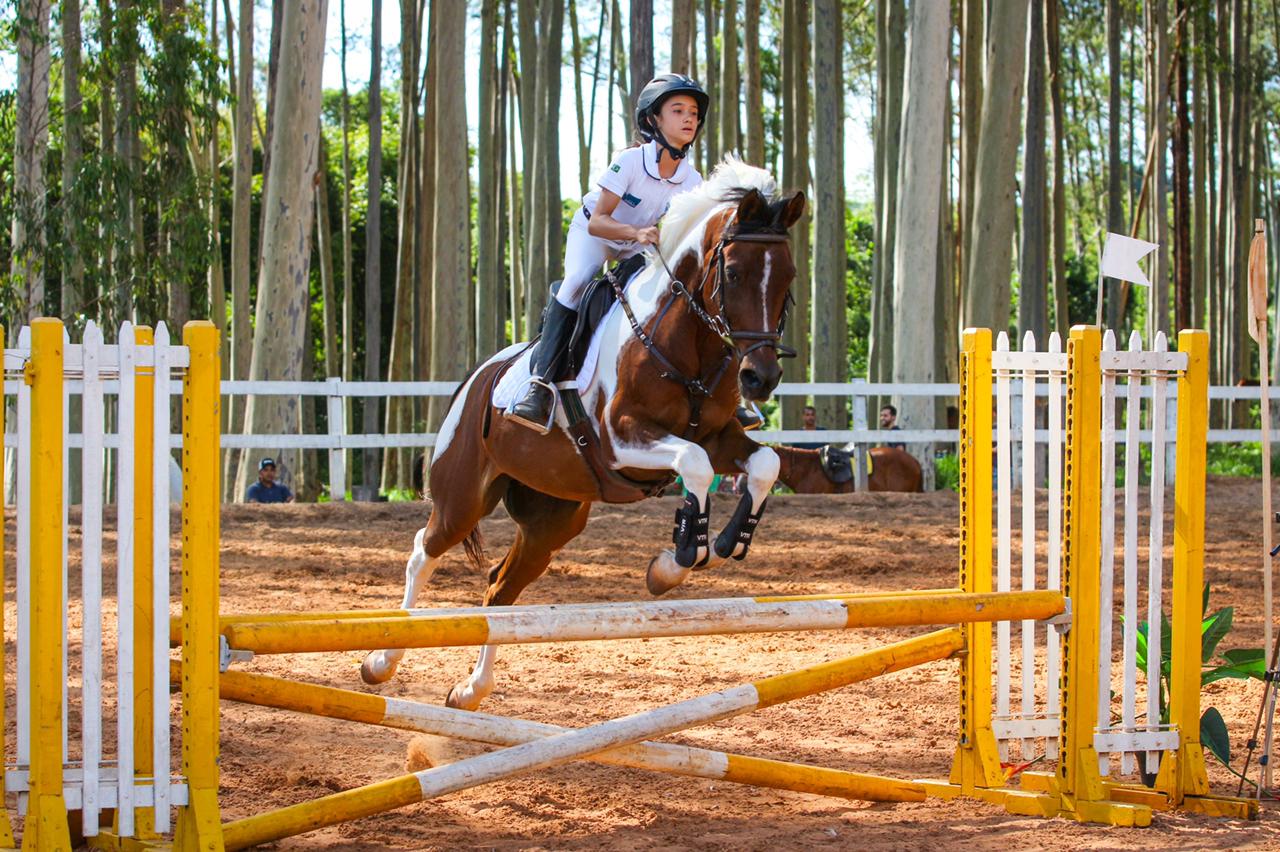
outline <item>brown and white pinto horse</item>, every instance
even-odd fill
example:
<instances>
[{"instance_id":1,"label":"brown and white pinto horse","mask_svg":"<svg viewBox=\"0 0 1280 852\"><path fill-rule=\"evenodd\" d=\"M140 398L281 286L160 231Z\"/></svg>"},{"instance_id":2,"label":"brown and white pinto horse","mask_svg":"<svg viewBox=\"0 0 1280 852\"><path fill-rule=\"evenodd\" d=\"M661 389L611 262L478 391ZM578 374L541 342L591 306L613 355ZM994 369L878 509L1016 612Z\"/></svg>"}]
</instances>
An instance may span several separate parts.
<instances>
[{"instance_id":1,"label":"brown and white pinto horse","mask_svg":"<svg viewBox=\"0 0 1280 852\"><path fill-rule=\"evenodd\" d=\"M745 556L779 469L778 454L748 437L734 415L741 399L766 400L780 380L779 338L795 272L786 231L803 213L805 199L800 192L781 198L769 173L729 158L703 185L674 199L662 226L661 262L650 262L628 285L626 295L639 334L621 309L610 312L602 326L596 372L580 399L593 421L611 468L634 482L662 484L679 474L689 494L676 516L675 549L662 550L651 560L646 580L657 595L681 583L693 568ZM429 477L433 505L426 528L418 533L407 569L403 607L409 608L446 551L462 543L474 565L489 572L484 605L509 605L546 570L552 556L585 529L591 504L601 499L602 486L561 427L544 436L507 421L492 406L491 394L500 374L525 344L517 344L483 363L460 388L439 430ZM708 492L716 472L748 476L749 489L715 543L708 537ZM477 525L501 500L518 528L511 549L491 570L486 566ZM469 679L452 688L447 704L474 710L493 689L495 646L486 646ZM393 676L403 648L369 653L360 671L366 683L381 683ZM562 428L567 423L562 405L556 416Z\"/></svg>"}]
</instances>

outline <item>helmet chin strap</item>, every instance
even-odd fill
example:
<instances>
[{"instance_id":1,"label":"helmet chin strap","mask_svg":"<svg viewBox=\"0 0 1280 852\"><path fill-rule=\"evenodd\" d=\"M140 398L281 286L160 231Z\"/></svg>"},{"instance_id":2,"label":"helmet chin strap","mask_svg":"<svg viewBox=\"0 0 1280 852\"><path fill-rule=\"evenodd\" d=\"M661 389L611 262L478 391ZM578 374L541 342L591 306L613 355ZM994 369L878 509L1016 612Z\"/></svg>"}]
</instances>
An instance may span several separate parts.
<instances>
[{"instance_id":1,"label":"helmet chin strap","mask_svg":"<svg viewBox=\"0 0 1280 852\"><path fill-rule=\"evenodd\" d=\"M664 148L674 161L678 161L685 158L687 154L689 145L682 149L676 148L669 144L660 130L654 127L654 140L659 143L659 147L657 161L660 163Z\"/></svg>"}]
</instances>

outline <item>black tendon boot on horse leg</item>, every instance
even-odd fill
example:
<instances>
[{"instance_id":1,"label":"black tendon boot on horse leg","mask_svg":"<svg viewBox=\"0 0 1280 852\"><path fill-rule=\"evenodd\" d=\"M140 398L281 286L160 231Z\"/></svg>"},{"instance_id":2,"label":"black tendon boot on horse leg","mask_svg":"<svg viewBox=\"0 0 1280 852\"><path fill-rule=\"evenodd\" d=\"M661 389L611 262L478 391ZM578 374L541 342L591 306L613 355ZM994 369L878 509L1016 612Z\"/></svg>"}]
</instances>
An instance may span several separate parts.
<instances>
[{"instance_id":1,"label":"black tendon boot on horse leg","mask_svg":"<svg viewBox=\"0 0 1280 852\"><path fill-rule=\"evenodd\" d=\"M708 505L705 511L699 512L697 498L692 494L687 494L683 505L676 511L673 535L676 562L683 568L700 568L705 566L710 559L709 536L709 510L710 494L707 498ZM698 548L703 548L705 552L700 561L698 557Z\"/></svg>"},{"instance_id":2,"label":"black tendon boot on horse leg","mask_svg":"<svg viewBox=\"0 0 1280 852\"><path fill-rule=\"evenodd\" d=\"M736 560L744 559L750 547L753 535L767 504L767 497L761 504L760 510L753 515L751 511L753 499L750 493L745 493L741 498L729 522L722 530L716 540L714 549L717 557L724 560L732 556ZM741 552L735 552L740 544Z\"/></svg>"},{"instance_id":3,"label":"black tendon boot on horse leg","mask_svg":"<svg viewBox=\"0 0 1280 852\"><path fill-rule=\"evenodd\" d=\"M504 414L505 418L544 434L549 432L553 423L556 401L555 382L562 380L568 359L570 338L579 312L563 305L553 298L548 306L541 336L531 357L531 381L526 396Z\"/></svg>"}]
</instances>

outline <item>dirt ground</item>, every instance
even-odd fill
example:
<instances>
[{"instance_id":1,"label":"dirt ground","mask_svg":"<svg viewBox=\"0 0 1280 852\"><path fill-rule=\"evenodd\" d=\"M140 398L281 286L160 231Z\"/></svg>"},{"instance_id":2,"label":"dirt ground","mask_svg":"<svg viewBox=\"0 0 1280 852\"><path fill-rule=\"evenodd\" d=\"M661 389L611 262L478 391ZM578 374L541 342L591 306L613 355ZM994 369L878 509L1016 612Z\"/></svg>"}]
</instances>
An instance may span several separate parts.
<instances>
[{"instance_id":1,"label":"dirt ground","mask_svg":"<svg viewBox=\"0 0 1280 852\"><path fill-rule=\"evenodd\" d=\"M683 849L766 850L798 848L1280 849L1280 813L1273 804L1256 823L1157 812L1149 830L1118 829L1015 817L974 801L873 804L578 763L479 788L282 842L278 849ZM868 649L924 631L912 629L530 645L505 648L499 660L497 690L483 706L488 712L578 727ZM773 497L749 560L696 574L670 597L708 597L933 588L955 584L958 541L956 495L955 494ZM223 612L395 608L401 599L404 561L427 509L423 504L228 506L222 517ZM942 661L671 737L674 742L909 778L945 778L951 762L957 718L956 663ZM221 802L225 819L242 817L404 773L413 734L222 702ZM556 557L548 573L525 593L523 604L648 599L643 577L648 558L669 539L675 501L670 498L627 507L597 506L586 532ZM1261 644L1258 485L1244 480L1217 480L1208 486L1207 569L1215 606L1234 605L1236 627L1224 647ZM474 650L411 651L381 694L436 703L471 670ZM360 653L259 657L243 669L360 690ZM418 600L421 607L470 606L480 602L485 582L457 553L448 556ZM1219 707L1231 732L1233 755L1242 751L1261 690L1257 682L1221 681L1205 688L1205 704ZM418 736L413 747L437 764L476 754L484 747ZM514 528L500 510L482 526L492 559L502 555ZM1210 759L1210 776L1219 792L1235 791L1229 775ZM733 504L720 497L713 507L713 529L726 519Z\"/></svg>"},{"instance_id":2,"label":"dirt ground","mask_svg":"<svg viewBox=\"0 0 1280 852\"><path fill-rule=\"evenodd\" d=\"M1280 820L1272 807L1258 824L1162 813L1147 830L1125 830L1013 817L972 801L872 804L575 763L282 842L280 849L768 849L822 846L838 848L1280 848ZM882 630L534 645L503 649L497 690L484 706L486 711L578 727L870 648L921 631ZM774 497L749 560L695 575L674 598L926 588L954 584L958 541L955 494ZM229 507L223 515L223 611L252 611L394 607L402 595L403 561L426 507L410 504ZM950 764L956 720L955 662L941 662L691 731L671 739L688 744L909 778L945 777ZM241 817L404 772L410 734L223 702L222 803L225 818ZM597 508L585 533L563 551L521 602L540 603L648 599L642 576L649 556L668 539L674 500ZM1234 644L1260 644L1258 495L1256 483L1222 479L1209 485L1207 568L1215 605L1236 606ZM411 652L382 694L438 703L475 661L472 649ZM259 658L247 669L358 690L361 653ZM421 606L465 606L479 603L485 582L457 553L447 558L419 600ZM1206 688L1205 701L1223 711L1236 753L1242 750L1260 692L1257 684L1223 680ZM416 746L438 764L476 753L482 748L419 736ZM513 527L500 511L483 528L493 558L510 542ZM1235 789L1224 770L1209 761L1216 790ZM714 506L721 522L732 506L724 498Z\"/></svg>"}]
</instances>

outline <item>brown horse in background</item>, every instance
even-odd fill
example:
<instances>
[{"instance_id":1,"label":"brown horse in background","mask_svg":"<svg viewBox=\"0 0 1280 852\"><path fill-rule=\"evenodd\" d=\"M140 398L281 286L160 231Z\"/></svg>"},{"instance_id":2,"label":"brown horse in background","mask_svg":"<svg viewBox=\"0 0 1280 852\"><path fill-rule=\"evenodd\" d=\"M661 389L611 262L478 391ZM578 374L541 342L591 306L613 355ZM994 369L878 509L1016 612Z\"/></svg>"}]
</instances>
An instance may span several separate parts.
<instances>
[{"instance_id":1,"label":"brown horse in background","mask_svg":"<svg viewBox=\"0 0 1280 852\"><path fill-rule=\"evenodd\" d=\"M852 493L856 490L851 462L847 454L830 454L824 459L820 450L788 447L776 447L781 460L778 480L798 494ZM920 464L912 455L899 448L878 447L868 450L871 465L867 492L899 492L914 493L922 490L923 479Z\"/></svg>"},{"instance_id":2,"label":"brown horse in background","mask_svg":"<svg viewBox=\"0 0 1280 852\"><path fill-rule=\"evenodd\" d=\"M595 372L580 400L609 464L606 478L588 464L571 438L565 405L557 408L557 427L545 436L505 420L493 406L493 390L517 358L528 358L526 343L509 347L479 367L461 386L439 430L430 469L431 513L407 566L403 608L413 607L417 591L449 549L462 543L474 564L489 572L484 605L511 605L528 585L544 573L554 553L584 530L592 504L628 482L637 499L658 492L678 474L689 494L675 516L674 548L661 550L650 561L646 579L650 591L658 595L686 580L691 570L745 557L779 471L779 454L749 438L734 415L741 400L764 401L781 379L780 340L795 269L786 232L805 210L803 194L779 196L769 173L729 158L702 186L675 198L663 223L660 252L631 282L601 327ZM709 537L709 489L716 474L746 474L749 487L717 539ZM518 528L513 545L492 569L484 558L477 524L502 502ZM493 689L495 646L485 646L469 679L450 690L448 705L474 710ZM361 670L366 683L381 683L393 676L404 649L369 653Z\"/></svg>"}]
</instances>

